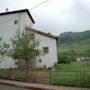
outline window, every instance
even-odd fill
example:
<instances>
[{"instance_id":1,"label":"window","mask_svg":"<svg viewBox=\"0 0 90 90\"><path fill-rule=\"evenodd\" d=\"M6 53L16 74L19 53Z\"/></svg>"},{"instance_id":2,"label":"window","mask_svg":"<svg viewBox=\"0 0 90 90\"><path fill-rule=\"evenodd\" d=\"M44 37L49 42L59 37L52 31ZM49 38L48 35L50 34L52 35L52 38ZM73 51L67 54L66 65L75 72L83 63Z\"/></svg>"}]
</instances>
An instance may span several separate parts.
<instances>
[{"instance_id":1,"label":"window","mask_svg":"<svg viewBox=\"0 0 90 90\"><path fill-rule=\"evenodd\" d=\"M15 61L15 65L18 65L18 63L19 62Z\"/></svg>"},{"instance_id":2,"label":"window","mask_svg":"<svg viewBox=\"0 0 90 90\"><path fill-rule=\"evenodd\" d=\"M14 24L18 24L18 20L16 20L15 19Z\"/></svg>"},{"instance_id":3,"label":"window","mask_svg":"<svg viewBox=\"0 0 90 90\"><path fill-rule=\"evenodd\" d=\"M49 53L49 48L47 47L43 47L43 53Z\"/></svg>"},{"instance_id":4,"label":"window","mask_svg":"<svg viewBox=\"0 0 90 90\"><path fill-rule=\"evenodd\" d=\"M46 65L42 66L45 68L46 68Z\"/></svg>"},{"instance_id":5,"label":"window","mask_svg":"<svg viewBox=\"0 0 90 90\"><path fill-rule=\"evenodd\" d=\"M43 62L41 61L43 60L39 59L39 63Z\"/></svg>"}]
</instances>

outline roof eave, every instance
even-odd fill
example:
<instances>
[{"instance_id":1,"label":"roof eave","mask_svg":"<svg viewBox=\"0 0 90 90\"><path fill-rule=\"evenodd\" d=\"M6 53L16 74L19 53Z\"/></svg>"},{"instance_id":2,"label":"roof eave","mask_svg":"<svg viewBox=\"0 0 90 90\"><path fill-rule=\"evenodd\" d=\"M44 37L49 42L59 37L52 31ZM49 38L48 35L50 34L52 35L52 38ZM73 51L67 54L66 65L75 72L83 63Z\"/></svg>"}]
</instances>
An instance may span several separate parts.
<instances>
[{"instance_id":1,"label":"roof eave","mask_svg":"<svg viewBox=\"0 0 90 90\"><path fill-rule=\"evenodd\" d=\"M27 12L27 13L34 24L35 22L33 18L28 9L21 9L23 10L12 11L0 13L0 15L6 15L15 13L22 12Z\"/></svg>"},{"instance_id":2,"label":"roof eave","mask_svg":"<svg viewBox=\"0 0 90 90\"><path fill-rule=\"evenodd\" d=\"M36 33L38 33L45 36L58 40L58 37L47 33L45 32L40 31L32 28L32 31Z\"/></svg>"}]
</instances>

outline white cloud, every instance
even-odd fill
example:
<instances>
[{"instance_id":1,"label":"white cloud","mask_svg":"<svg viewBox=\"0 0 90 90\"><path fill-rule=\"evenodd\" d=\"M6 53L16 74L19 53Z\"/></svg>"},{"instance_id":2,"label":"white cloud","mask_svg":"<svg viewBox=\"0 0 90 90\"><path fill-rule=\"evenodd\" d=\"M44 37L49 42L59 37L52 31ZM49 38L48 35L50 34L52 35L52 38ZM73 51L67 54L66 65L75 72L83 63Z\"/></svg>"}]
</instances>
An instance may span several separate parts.
<instances>
[{"instance_id":1,"label":"white cloud","mask_svg":"<svg viewBox=\"0 0 90 90\"><path fill-rule=\"evenodd\" d=\"M90 2L90 0L83 0L83 2Z\"/></svg>"}]
</instances>

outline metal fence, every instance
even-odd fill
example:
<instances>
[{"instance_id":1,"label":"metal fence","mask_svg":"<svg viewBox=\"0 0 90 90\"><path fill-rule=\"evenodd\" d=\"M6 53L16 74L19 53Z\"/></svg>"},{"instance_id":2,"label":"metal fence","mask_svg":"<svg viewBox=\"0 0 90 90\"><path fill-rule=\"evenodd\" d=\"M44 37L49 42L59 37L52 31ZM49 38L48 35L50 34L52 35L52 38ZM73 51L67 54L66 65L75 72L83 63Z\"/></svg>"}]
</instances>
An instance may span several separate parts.
<instances>
[{"instance_id":1,"label":"metal fence","mask_svg":"<svg viewBox=\"0 0 90 90\"><path fill-rule=\"evenodd\" d=\"M0 70L0 78L7 79L19 80L23 81L27 81L35 83L42 83L46 84L61 85L80 86L90 87L90 71L45 71L47 70L39 71L31 71L28 73L28 77L27 79L26 72L27 71L15 70Z\"/></svg>"}]
</instances>

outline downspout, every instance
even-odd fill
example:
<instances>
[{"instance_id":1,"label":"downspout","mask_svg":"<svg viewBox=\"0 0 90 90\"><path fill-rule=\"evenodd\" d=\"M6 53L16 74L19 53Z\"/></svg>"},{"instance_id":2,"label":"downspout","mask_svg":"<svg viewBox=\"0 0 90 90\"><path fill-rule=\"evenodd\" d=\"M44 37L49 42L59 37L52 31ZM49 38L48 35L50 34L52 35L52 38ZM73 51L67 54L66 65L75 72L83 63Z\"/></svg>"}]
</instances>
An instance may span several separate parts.
<instances>
[{"instance_id":1,"label":"downspout","mask_svg":"<svg viewBox=\"0 0 90 90\"><path fill-rule=\"evenodd\" d=\"M56 38L57 50L57 61L58 61L58 37ZM57 62L57 63L58 63L58 62Z\"/></svg>"},{"instance_id":2,"label":"downspout","mask_svg":"<svg viewBox=\"0 0 90 90\"><path fill-rule=\"evenodd\" d=\"M19 13L19 25L18 28L20 32L20 11Z\"/></svg>"},{"instance_id":3,"label":"downspout","mask_svg":"<svg viewBox=\"0 0 90 90\"><path fill-rule=\"evenodd\" d=\"M19 13L19 21L18 26L19 36L20 34L20 11ZM20 67L21 62L19 58L18 60L18 64L17 68L19 69L23 66Z\"/></svg>"}]
</instances>

